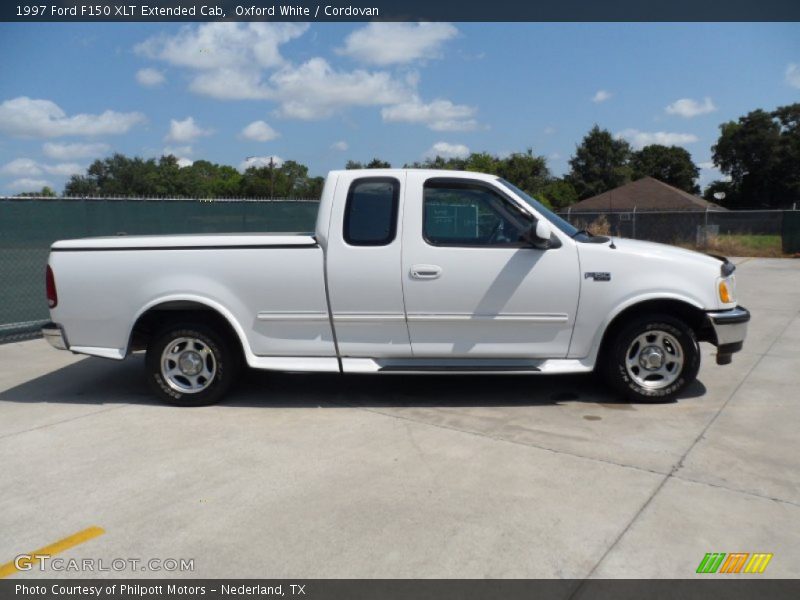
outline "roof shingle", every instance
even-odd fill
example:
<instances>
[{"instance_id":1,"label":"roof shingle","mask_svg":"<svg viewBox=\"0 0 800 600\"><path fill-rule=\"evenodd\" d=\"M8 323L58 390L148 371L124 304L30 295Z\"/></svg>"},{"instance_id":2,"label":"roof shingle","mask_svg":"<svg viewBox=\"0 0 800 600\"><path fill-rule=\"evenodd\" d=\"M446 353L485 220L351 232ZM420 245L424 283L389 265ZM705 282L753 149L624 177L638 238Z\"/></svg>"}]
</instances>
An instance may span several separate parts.
<instances>
[{"instance_id":1,"label":"roof shingle","mask_svg":"<svg viewBox=\"0 0 800 600\"><path fill-rule=\"evenodd\" d=\"M638 180L581 201L569 207L571 212L582 211L588 212L609 211L631 211L635 209L639 211L703 211L707 210L718 211L728 210L723 207L669 185L651 177L645 177Z\"/></svg>"}]
</instances>

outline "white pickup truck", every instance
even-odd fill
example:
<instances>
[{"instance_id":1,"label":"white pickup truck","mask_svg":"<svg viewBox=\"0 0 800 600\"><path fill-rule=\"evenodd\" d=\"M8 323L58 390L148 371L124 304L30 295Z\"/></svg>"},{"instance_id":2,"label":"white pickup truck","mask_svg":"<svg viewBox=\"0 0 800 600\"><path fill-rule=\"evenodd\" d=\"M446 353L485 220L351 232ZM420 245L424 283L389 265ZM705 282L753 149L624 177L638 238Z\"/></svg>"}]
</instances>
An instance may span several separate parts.
<instances>
[{"instance_id":1,"label":"white pickup truck","mask_svg":"<svg viewBox=\"0 0 800 600\"><path fill-rule=\"evenodd\" d=\"M581 232L511 184L494 176L468 172L387 169L335 171L326 178L314 234L250 234L123 236L54 242L47 267L47 294L52 320L42 332L54 347L117 360L145 349L147 378L155 394L170 404L201 405L220 401L244 366L277 371L381 374L428 373L558 374L599 371L623 398L648 401L671 399L696 378L700 363L699 340L717 345L717 364L727 364L742 347L750 314L735 303L734 265L727 260L669 246L626 239L611 239Z\"/></svg>"}]
</instances>

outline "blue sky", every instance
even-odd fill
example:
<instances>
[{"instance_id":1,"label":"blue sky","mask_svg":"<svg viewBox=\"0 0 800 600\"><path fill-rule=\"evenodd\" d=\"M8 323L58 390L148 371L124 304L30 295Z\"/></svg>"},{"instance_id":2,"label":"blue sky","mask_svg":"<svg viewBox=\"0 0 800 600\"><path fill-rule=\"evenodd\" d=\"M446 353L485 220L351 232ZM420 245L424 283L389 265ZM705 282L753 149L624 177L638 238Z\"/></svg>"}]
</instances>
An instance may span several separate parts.
<instances>
[{"instance_id":1,"label":"blue sky","mask_svg":"<svg viewBox=\"0 0 800 600\"><path fill-rule=\"evenodd\" d=\"M0 23L0 49L4 58L0 79L0 195L51 185L60 191L69 174L112 152L149 157L171 152L187 161L201 158L241 167L248 157L278 157L307 163L315 175L343 166L348 159L365 160L378 156L397 166L433 154L458 155L471 150L502 154L530 148L546 157L553 173L562 175L578 141L596 123L638 145L655 142L683 145L703 168L701 184L720 176L709 164L719 124L753 110L800 102L800 24L539 24L535 23L333 24L179 24L175 23L97 24L18 24Z\"/></svg>"}]
</instances>

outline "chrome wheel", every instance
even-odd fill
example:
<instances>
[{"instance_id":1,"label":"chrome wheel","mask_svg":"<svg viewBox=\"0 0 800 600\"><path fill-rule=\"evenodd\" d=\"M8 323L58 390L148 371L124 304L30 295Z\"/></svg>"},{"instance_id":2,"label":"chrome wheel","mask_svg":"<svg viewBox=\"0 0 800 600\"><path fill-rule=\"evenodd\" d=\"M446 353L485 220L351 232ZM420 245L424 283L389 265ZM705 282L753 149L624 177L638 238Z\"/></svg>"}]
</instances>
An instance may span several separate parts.
<instances>
[{"instance_id":1,"label":"chrome wheel","mask_svg":"<svg viewBox=\"0 0 800 600\"><path fill-rule=\"evenodd\" d=\"M680 375L684 364L684 354L680 344L673 335L661 330L652 330L641 334L634 338L627 350L625 357L625 367L628 374L637 384L644 388L653 390L667 387L676 381Z\"/></svg>"},{"instance_id":2,"label":"chrome wheel","mask_svg":"<svg viewBox=\"0 0 800 600\"><path fill-rule=\"evenodd\" d=\"M213 352L203 340L190 337L179 337L167 344L162 353L160 364L162 377L172 389L182 393L197 393L203 391L213 382L217 372L217 362Z\"/></svg>"}]
</instances>

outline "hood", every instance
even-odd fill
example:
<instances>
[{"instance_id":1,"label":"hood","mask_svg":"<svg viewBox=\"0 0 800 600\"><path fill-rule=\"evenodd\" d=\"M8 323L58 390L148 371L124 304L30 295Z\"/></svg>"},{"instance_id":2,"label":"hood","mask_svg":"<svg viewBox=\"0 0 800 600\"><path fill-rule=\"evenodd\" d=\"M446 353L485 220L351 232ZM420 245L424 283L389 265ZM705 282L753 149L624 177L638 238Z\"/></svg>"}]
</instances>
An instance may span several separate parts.
<instances>
[{"instance_id":1,"label":"hood","mask_svg":"<svg viewBox=\"0 0 800 600\"><path fill-rule=\"evenodd\" d=\"M699 265L705 265L719 271L722 265L729 264L727 259L667 244L623 238L613 238L613 243L616 247L616 251L642 257L647 257L670 261L678 261L683 262L690 261Z\"/></svg>"}]
</instances>

